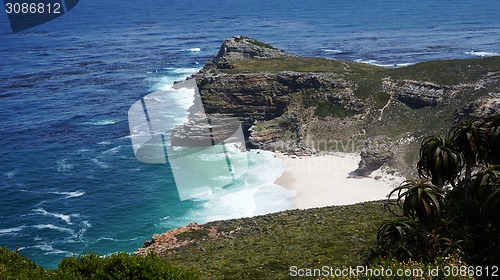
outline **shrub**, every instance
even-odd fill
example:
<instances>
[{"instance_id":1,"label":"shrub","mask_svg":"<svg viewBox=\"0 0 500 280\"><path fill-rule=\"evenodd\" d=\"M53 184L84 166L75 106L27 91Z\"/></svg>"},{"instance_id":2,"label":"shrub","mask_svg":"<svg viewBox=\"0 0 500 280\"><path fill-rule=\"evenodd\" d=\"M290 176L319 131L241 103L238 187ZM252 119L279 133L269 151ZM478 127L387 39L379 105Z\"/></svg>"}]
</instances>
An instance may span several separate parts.
<instances>
[{"instance_id":1,"label":"shrub","mask_svg":"<svg viewBox=\"0 0 500 280\"><path fill-rule=\"evenodd\" d=\"M131 255L123 252L103 257L92 253L77 257L64 258L56 270L46 270L29 259L21 255L16 251L11 251L4 247L0 249L0 279L40 279L44 280L61 279L117 279L178 279L183 280L194 279L198 279L198 275L191 271L187 271L169 264L159 256L152 254L144 257L135 255Z\"/></svg>"}]
</instances>

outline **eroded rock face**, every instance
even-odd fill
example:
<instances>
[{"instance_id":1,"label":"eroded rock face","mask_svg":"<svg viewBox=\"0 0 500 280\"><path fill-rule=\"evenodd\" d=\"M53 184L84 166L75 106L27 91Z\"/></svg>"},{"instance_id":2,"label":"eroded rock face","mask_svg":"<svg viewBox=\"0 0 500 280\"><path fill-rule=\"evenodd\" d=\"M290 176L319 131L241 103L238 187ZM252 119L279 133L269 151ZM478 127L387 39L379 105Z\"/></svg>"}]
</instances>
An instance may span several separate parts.
<instances>
[{"instance_id":1,"label":"eroded rock face","mask_svg":"<svg viewBox=\"0 0 500 280\"><path fill-rule=\"evenodd\" d=\"M485 96L480 98L476 101L468 104L457 112L458 120L473 119L479 119L488 117L492 115L500 112L500 93L490 93L489 96Z\"/></svg>"},{"instance_id":2,"label":"eroded rock face","mask_svg":"<svg viewBox=\"0 0 500 280\"><path fill-rule=\"evenodd\" d=\"M394 88L395 94L396 99L402 102L406 105L411 108L416 109L422 108L428 106L435 106L441 103L450 96L450 92L449 88L438 85L433 83L409 80L404 80L402 85L397 86Z\"/></svg>"},{"instance_id":3,"label":"eroded rock face","mask_svg":"<svg viewBox=\"0 0 500 280\"><path fill-rule=\"evenodd\" d=\"M306 73L284 72L282 73L262 73L227 75L221 74L215 76L209 75L204 75L198 78L197 82L206 112L210 114L215 113L227 114L238 117L249 127L256 121L268 120L281 116L296 94L305 94L312 99L329 102L341 106L350 111L357 112L364 110L365 104L353 94L355 84L339 77L335 74L319 73Z\"/></svg>"}]
</instances>

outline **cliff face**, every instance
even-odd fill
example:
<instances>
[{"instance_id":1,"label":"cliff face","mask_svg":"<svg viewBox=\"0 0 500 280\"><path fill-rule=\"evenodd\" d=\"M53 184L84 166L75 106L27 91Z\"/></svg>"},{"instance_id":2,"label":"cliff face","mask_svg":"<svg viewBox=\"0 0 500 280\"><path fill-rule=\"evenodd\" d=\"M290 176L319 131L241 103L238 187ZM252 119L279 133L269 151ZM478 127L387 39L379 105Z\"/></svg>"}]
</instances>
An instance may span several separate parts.
<instances>
[{"instance_id":1,"label":"cliff face","mask_svg":"<svg viewBox=\"0 0 500 280\"><path fill-rule=\"evenodd\" d=\"M474 117L499 111L499 95L500 57L495 57L480 59L423 63L399 69L389 69L359 63L313 58L301 58L250 38L239 36L226 40L213 60L207 63L202 71L195 76L206 113L227 115L238 118L242 122L249 146L285 151L302 152L311 152L319 150L336 151L363 151L365 171L386 162L392 162L399 166L411 164L415 159L415 149L423 134L437 133L454 122L470 116ZM374 142L379 143L376 147L365 145Z\"/></svg>"}]
</instances>

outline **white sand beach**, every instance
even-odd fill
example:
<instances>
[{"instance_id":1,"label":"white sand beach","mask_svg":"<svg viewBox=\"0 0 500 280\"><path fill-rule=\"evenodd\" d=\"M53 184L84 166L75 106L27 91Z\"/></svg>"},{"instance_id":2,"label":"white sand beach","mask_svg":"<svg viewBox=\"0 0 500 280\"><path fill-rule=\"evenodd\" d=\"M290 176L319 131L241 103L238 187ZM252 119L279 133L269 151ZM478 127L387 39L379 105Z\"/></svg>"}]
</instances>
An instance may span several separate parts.
<instances>
[{"instance_id":1,"label":"white sand beach","mask_svg":"<svg viewBox=\"0 0 500 280\"><path fill-rule=\"evenodd\" d=\"M281 154L276 155L284 161L285 170L280 177L276 179L275 183L286 188L297 192L296 200L297 208L302 209L335 205L344 205L376 200L385 199L392 189L406 179L397 175L390 175L380 169L373 172L369 177L363 178L355 178L349 177L349 173L356 169L360 160L359 154L339 153L331 155L292 157Z\"/></svg>"}]
</instances>

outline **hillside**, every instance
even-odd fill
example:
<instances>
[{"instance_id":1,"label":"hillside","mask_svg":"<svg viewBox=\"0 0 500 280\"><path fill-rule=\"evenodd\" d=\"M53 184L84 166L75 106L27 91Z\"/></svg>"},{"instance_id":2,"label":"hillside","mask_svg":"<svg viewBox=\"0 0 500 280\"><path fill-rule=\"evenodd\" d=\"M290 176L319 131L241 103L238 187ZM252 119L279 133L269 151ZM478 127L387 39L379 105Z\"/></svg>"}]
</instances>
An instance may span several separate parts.
<instances>
[{"instance_id":1,"label":"hillside","mask_svg":"<svg viewBox=\"0 0 500 280\"><path fill-rule=\"evenodd\" d=\"M293 210L249 218L213 222L202 225L193 224L162 234L154 235L152 241L147 241L144 248L139 249L136 254L143 255L153 252L165 257L168 262L190 270L199 271L202 279L282 279L289 278L289 267L294 266L306 268L316 268L325 265L337 267L348 266L356 266L361 264L361 251L373 248L376 241L376 233L379 226L383 221L393 216L383 207L383 202L370 202L345 206L336 206L304 210Z\"/></svg>"}]
</instances>

